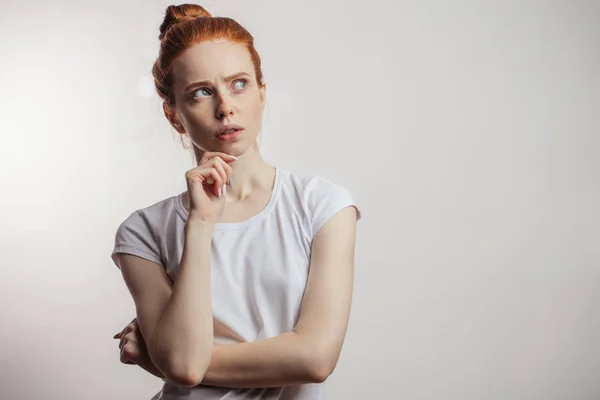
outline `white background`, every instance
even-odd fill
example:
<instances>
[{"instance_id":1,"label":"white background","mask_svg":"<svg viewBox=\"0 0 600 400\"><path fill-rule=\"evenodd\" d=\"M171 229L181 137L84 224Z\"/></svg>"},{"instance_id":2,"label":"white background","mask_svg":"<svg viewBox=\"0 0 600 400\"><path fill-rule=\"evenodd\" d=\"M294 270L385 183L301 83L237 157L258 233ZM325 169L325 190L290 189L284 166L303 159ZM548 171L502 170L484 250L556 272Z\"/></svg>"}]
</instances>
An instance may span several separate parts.
<instances>
[{"instance_id":1,"label":"white background","mask_svg":"<svg viewBox=\"0 0 600 400\"><path fill-rule=\"evenodd\" d=\"M600 211L600 3L592 1L275 1L212 1L202 3L213 15L234 17L253 34L264 65L268 102L260 144L268 162L299 173L321 175L349 188L361 206L353 310L342 357L327 385L326 399L591 400L600 398ZM0 246L1 262L0 399L150 399L163 382L139 368L119 363L118 341L111 338L134 317L135 307L120 274L110 259L116 227L133 211L183 191L192 160L163 116L149 73L158 51L158 29L168 2L158 1L2 1L0 8Z\"/></svg>"}]
</instances>

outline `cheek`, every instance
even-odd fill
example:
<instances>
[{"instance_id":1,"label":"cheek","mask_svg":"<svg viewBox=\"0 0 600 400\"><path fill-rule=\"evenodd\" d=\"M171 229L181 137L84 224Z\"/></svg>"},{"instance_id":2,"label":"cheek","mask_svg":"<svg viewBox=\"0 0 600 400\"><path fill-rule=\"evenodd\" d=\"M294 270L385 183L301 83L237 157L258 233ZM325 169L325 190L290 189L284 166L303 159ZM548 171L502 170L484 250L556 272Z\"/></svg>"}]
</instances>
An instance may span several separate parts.
<instances>
[{"instance_id":1,"label":"cheek","mask_svg":"<svg viewBox=\"0 0 600 400\"><path fill-rule=\"evenodd\" d=\"M249 117L260 120L262 116L262 108L260 100L260 98L256 97L252 96L254 97L248 99L245 103L246 103L244 108L248 111Z\"/></svg>"},{"instance_id":2,"label":"cheek","mask_svg":"<svg viewBox=\"0 0 600 400\"><path fill-rule=\"evenodd\" d=\"M186 114L186 118L190 125L200 129L206 129L207 126L210 126L214 117L214 111L210 104L200 104L187 110Z\"/></svg>"}]
</instances>

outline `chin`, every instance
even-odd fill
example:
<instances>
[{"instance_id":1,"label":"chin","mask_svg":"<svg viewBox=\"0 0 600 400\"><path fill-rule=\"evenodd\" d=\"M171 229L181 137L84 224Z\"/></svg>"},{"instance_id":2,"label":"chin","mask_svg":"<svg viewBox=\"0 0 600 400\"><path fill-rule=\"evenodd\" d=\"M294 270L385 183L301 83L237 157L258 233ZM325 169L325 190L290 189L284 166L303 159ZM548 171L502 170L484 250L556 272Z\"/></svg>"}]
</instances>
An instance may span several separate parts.
<instances>
[{"instance_id":1,"label":"chin","mask_svg":"<svg viewBox=\"0 0 600 400\"><path fill-rule=\"evenodd\" d=\"M224 152L228 154L236 157L240 157L241 156L247 152L252 148L252 143L248 143L247 141L240 141L242 142L237 142L231 143L225 146L222 146Z\"/></svg>"}]
</instances>

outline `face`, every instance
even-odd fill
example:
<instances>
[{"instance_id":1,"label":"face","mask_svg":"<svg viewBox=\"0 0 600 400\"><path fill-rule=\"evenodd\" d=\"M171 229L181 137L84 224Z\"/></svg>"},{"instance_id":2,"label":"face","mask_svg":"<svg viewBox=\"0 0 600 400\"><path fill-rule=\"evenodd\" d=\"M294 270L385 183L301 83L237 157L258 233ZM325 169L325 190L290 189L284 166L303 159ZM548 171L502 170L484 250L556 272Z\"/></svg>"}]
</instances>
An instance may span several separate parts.
<instances>
[{"instance_id":1,"label":"face","mask_svg":"<svg viewBox=\"0 0 600 400\"><path fill-rule=\"evenodd\" d=\"M165 114L173 126L179 133L188 135L190 140L199 148L206 151L216 151L238 156L242 154L254 144L261 127L263 109L265 102L265 87L257 82L253 64L248 50L244 45L228 41L217 41L201 42L189 48L175 60L172 66L174 107L164 104ZM228 125L235 125L237 132L221 134Z\"/></svg>"}]
</instances>

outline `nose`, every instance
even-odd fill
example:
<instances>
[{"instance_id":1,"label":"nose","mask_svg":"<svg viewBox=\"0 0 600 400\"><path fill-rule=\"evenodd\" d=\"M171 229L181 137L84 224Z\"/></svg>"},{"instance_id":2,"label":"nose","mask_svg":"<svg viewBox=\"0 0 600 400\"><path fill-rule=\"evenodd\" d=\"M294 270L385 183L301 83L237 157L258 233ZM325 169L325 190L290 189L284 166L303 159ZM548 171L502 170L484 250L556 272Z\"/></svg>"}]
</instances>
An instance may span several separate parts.
<instances>
[{"instance_id":1,"label":"nose","mask_svg":"<svg viewBox=\"0 0 600 400\"><path fill-rule=\"evenodd\" d=\"M233 108L228 98L227 99L224 95L220 95L219 98L219 102L216 109L216 118L219 119L223 119L234 114Z\"/></svg>"}]
</instances>

